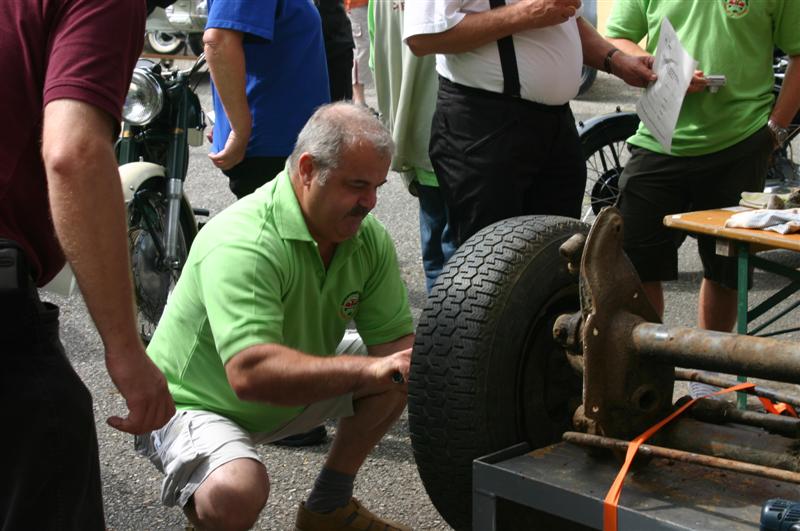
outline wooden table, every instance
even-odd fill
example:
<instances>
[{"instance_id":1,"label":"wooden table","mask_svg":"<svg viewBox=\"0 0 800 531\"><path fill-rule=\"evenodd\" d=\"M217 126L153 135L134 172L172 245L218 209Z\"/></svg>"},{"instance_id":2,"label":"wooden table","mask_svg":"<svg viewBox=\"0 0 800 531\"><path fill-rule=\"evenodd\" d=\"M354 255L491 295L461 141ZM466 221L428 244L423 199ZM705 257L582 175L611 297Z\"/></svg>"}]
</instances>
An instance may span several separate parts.
<instances>
[{"instance_id":1,"label":"wooden table","mask_svg":"<svg viewBox=\"0 0 800 531\"><path fill-rule=\"evenodd\" d=\"M756 255L759 251L780 249L800 252L800 233L784 235L773 231L753 229L725 228L725 221L734 214L749 209L741 207L691 212L671 215L664 218L664 224L668 227L683 230L690 233L717 237L717 253L728 256L736 256L738 264L738 281L737 333L755 335L800 305L799 301L780 311L758 326L751 329L748 328L749 323L759 317L796 292L800 289L800 272L794 269ZM751 309L748 302L748 271L751 266L788 278L790 283ZM791 328L759 335L768 336L799 330L800 328ZM743 399L740 395L740 406Z\"/></svg>"}]
</instances>

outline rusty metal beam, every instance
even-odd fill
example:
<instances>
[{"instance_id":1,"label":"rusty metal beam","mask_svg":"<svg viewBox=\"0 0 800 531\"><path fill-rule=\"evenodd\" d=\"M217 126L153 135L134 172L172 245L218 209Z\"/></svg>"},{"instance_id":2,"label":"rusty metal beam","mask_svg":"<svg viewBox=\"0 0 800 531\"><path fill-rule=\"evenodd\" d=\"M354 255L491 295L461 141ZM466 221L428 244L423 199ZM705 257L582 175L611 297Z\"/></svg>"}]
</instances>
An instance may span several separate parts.
<instances>
[{"instance_id":1,"label":"rusty metal beam","mask_svg":"<svg viewBox=\"0 0 800 531\"><path fill-rule=\"evenodd\" d=\"M676 327L653 323L641 323L634 327L631 337L634 349L644 358L661 363L780 381L788 383L800 384L800 343L792 342L684 327Z\"/></svg>"},{"instance_id":2,"label":"rusty metal beam","mask_svg":"<svg viewBox=\"0 0 800 531\"><path fill-rule=\"evenodd\" d=\"M682 368L675 368L675 380L697 381L722 388L730 387L741 382L731 377L726 377L722 375ZM744 390L743 392L768 399L775 402L783 402L791 405L796 408L800 408L800 396L764 388L758 384L756 387Z\"/></svg>"},{"instance_id":3,"label":"rusty metal beam","mask_svg":"<svg viewBox=\"0 0 800 531\"><path fill-rule=\"evenodd\" d=\"M716 424L727 423L735 423L763 428L771 433L797 439L800 435L800 420L794 418L738 409L735 404L723 399L705 398L698 401L686 412L695 419ZM683 401L679 401L676 405L681 405ZM688 400L688 396L683 398Z\"/></svg>"},{"instance_id":4,"label":"rusty metal beam","mask_svg":"<svg viewBox=\"0 0 800 531\"><path fill-rule=\"evenodd\" d=\"M664 458L743 473L787 482L800 483L800 473L783 470L739 461L646 444L642 444L637 451L638 455ZM563 440L576 444L626 452L630 441L575 432L564 432Z\"/></svg>"}]
</instances>

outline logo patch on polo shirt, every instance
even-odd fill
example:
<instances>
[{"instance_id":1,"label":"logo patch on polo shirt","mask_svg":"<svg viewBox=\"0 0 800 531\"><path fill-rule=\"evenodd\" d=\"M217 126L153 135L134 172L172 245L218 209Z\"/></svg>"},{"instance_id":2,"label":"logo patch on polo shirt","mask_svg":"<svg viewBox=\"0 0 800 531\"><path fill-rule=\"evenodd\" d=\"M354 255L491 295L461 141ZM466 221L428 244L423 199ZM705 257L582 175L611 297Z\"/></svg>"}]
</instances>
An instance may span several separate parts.
<instances>
[{"instance_id":1,"label":"logo patch on polo shirt","mask_svg":"<svg viewBox=\"0 0 800 531\"><path fill-rule=\"evenodd\" d=\"M353 318L356 313L360 300L360 292L355 291L347 295L342 302L340 308L340 316L344 319L348 320Z\"/></svg>"},{"instance_id":2,"label":"logo patch on polo shirt","mask_svg":"<svg viewBox=\"0 0 800 531\"><path fill-rule=\"evenodd\" d=\"M725 11L727 16L731 18L739 18L743 17L748 14L749 10L749 0L722 0L725 6Z\"/></svg>"}]
</instances>

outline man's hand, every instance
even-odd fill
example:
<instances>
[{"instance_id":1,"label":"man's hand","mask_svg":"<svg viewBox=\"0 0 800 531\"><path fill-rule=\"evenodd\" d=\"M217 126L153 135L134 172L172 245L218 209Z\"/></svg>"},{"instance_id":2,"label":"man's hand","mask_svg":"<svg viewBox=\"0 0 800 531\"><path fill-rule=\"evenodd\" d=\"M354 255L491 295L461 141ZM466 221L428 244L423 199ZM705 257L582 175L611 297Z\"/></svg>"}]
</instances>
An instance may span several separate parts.
<instances>
[{"instance_id":1,"label":"man's hand","mask_svg":"<svg viewBox=\"0 0 800 531\"><path fill-rule=\"evenodd\" d=\"M128 352L123 355L113 352L106 352L106 366L114 384L125 399L129 412L128 417L112 416L107 419L107 423L115 429L133 434L140 434L160 428L175 414L175 406L168 390L164 376L146 354L143 348L139 345L139 353Z\"/></svg>"},{"instance_id":2,"label":"man's hand","mask_svg":"<svg viewBox=\"0 0 800 531\"><path fill-rule=\"evenodd\" d=\"M621 51L613 54L611 58L611 73L620 78L628 84L637 87L644 88L657 79L655 72L652 69L654 61L654 56L632 56Z\"/></svg>"},{"instance_id":3,"label":"man's hand","mask_svg":"<svg viewBox=\"0 0 800 531\"><path fill-rule=\"evenodd\" d=\"M693 75L688 88L687 89L687 94L696 93L705 90L708 84L708 80L704 77L704 72L700 70L696 70Z\"/></svg>"},{"instance_id":4,"label":"man's hand","mask_svg":"<svg viewBox=\"0 0 800 531\"><path fill-rule=\"evenodd\" d=\"M231 131L225 145L222 150L216 153L210 153L208 156L214 165L222 170L227 170L237 165L244 159L250 135L238 134L234 131Z\"/></svg>"},{"instance_id":5,"label":"man's hand","mask_svg":"<svg viewBox=\"0 0 800 531\"><path fill-rule=\"evenodd\" d=\"M359 398L388 391L392 389L407 391L407 384L410 366L411 348L407 348L385 357L372 358L372 363L365 367L354 393L354 397ZM403 377L402 383L395 380L397 372Z\"/></svg>"},{"instance_id":6,"label":"man's hand","mask_svg":"<svg viewBox=\"0 0 800 531\"><path fill-rule=\"evenodd\" d=\"M552 26L564 23L577 14L577 10L581 7L581 0L522 0L518 5L525 18L531 22L530 27L535 28Z\"/></svg>"}]
</instances>

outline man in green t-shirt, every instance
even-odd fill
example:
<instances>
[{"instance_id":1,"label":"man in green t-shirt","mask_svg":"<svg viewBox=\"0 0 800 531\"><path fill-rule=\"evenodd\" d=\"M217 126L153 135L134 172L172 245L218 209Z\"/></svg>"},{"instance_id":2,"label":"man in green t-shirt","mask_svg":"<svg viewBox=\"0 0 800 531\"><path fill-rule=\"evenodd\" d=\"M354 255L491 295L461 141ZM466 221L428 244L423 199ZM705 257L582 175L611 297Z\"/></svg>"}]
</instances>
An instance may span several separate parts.
<instances>
[{"instance_id":1,"label":"man in green t-shirt","mask_svg":"<svg viewBox=\"0 0 800 531\"><path fill-rule=\"evenodd\" d=\"M661 281L677 279L677 235L663 226L662 221L666 215L684 211L726 207L738 204L742 190L762 190L770 156L800 105L800 66L793 55L800 53L800 0L615 0L605 33L610 42L628 54L654 55L662 20L666 17L675 29L682 44L699 64L684 101L674 134L671 153L666 153L643 124L630 140L631 157L621 177L622 190L620 205L625 224L625 250L639 273L649 298L661 315L664 305ZM712 330L731 331L736 321L736 299L737 274L735 260L716 256L714 238L698 237L698 246L704 270L698 313L699 327ZM774 104L772 61L774 45L792 56L779 99ZM726 84L716 92L706 91L706 75L726 75ZM646 50L636 44L646 38Z\"/></svg>"},{"instance_id":2,"label":"man in green t-shirt","mask_svg":"<svg viewBox=\"0 0 800 531\"><path fill-rule=\"evenodd\" d=\"M250 529L266 502L269 490L268 474L254 446L303 432L329 418L340 418L335 440L307 501L299 506L296 530L365 529L371 521L374 529L406 529L373 516L352 497L354 477L366 457L405 408L413 324L392 241L381 224L368 213L375 207L377 190L385 181L393 149L391 137L371 113L346 102L320 107L302 130L283 173L212 219L198 235L147 352L165 375L178 411L165 428L137 438L137 448L165 473L161 501L182 507L191 521L203 529ZM367 346L368 356L332 355L352 319Z\"/></svg>"}]
</instances>

